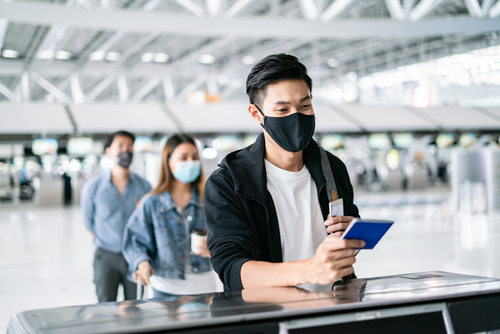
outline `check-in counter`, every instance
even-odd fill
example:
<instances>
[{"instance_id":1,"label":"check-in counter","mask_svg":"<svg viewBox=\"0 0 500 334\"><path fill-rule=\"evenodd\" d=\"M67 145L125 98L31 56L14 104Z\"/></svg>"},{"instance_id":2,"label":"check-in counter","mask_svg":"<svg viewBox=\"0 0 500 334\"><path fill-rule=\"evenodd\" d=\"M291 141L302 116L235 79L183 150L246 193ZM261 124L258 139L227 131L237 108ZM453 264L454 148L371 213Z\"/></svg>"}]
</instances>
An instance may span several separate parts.
<instances>
[{"instance_id":1,"label":"check-in counter","mask_svg":"<svg viewBox=\"0 0 500 334\"><path fill-rule=\"evenodd\" d=\"M222 293L118 302L27 311L17 314L10 322L6 333L164 333L168 332L183 333L261 333L265 334L336 333L474 333L500 329L500 279L462 275L443 272L418 273L365 279L354 279L337 283L333 286L309 286L305 289L292 287L254 289Z\"/></svg>"}]
</instances>

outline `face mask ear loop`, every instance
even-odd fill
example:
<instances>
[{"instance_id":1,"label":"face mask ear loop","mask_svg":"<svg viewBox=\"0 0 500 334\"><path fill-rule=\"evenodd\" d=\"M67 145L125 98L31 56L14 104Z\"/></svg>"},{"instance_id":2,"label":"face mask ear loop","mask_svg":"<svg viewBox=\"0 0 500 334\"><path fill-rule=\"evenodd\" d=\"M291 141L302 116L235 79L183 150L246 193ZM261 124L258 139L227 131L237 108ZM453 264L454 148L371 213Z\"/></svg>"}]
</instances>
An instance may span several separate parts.
<instances>
[{"instance_id":1,"label":"face mask ear loop","mask_svg":"<svg viewBox=\"0 0 500 334\"><path fill-rule=\"evenodd\" d=\"M266 117L261 110L255 103L254 105L262 115L265 119L265 117ZM262 123L260 124L263 129L265 129L264 125ZM263 123L264 121L264 120L263 118Z\"/></svg>"},{"instance_id":2,"label":"face mask ear loop","mask_svg":"<svg viewBox=\"0 0 500 334\"><path fill-rule=\"evenodd\" d=\"M254 105L262 115L263 116L265 116L259 107L255 104Z\"/></svg>"}]
</instances>

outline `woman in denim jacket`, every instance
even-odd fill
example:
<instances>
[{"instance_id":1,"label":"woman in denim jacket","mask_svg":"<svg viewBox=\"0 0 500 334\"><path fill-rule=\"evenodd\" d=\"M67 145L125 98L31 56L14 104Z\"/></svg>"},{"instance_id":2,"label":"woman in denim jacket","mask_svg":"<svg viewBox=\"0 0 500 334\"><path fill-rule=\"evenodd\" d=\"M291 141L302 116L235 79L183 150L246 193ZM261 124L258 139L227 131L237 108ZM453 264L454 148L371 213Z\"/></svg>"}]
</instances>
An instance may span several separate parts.
<instances>
[{"instance_id":1,"label":"woman in denim jacket","mask_svg":"<svg viewBox=\"0 0 500 334\"><path fill-rule=\"evenodd\" d=\"M209 260L210 254L206 246L206 237L193 252L191 248L190 235L194 230L206 230L202 202L204 179L198 152L194 139L190 136L177 134L169 138L161 154L161 166L158 184L149 194L145 196L129 219L124 231L123 254L129 265L129 278L137 282L138 276L144 285L152 284L155 298L174 295L195 294L220 291L220 282L217 282Z\"/></svg>"}]
</instances>

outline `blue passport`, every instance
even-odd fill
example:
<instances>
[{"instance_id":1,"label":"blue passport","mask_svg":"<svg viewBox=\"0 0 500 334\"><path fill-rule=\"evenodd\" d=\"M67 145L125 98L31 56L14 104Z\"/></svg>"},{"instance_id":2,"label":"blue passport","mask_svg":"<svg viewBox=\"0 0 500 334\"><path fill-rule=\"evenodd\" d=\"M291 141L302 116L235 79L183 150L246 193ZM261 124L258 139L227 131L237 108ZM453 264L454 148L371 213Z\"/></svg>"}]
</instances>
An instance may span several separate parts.
<instances>
[{"instance_id":1,"label":"blue passport","mask_svg":"<svg viewBox=\"0 0 500 334\"><path fill-rule=\"evenodd\" d=\"M380 240L394 223L393 221L381 220L362 220L355 217L351 223L344 233L341 238L344 239L357 239L365 241L366 245L361 249L373 249Z\"/></svg>"}]
</instances>

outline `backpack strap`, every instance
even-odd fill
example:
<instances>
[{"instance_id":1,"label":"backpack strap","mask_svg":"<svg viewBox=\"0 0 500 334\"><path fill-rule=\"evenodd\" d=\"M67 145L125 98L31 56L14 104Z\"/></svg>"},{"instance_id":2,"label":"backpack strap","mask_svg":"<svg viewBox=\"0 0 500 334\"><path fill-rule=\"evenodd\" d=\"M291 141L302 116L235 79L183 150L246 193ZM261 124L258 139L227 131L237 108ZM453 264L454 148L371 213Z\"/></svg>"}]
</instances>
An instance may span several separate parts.
<instances>
[{"instance_id":1,"label":"backpack strap","mask_svg":"<svg viewBox=\"0 0 500 334\"><path fill-rule=\"evenodd\" d=\"M334 201L338 199L336 183L332 172L331 166L328 159L326 151L320 146L321 160L321 164L324 176L326 180L327 186L327 191L328 197L330 202Z\"/></svg>"}]
</instances>

